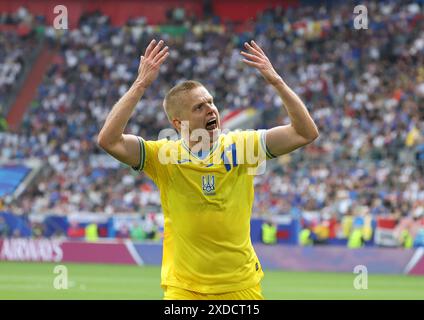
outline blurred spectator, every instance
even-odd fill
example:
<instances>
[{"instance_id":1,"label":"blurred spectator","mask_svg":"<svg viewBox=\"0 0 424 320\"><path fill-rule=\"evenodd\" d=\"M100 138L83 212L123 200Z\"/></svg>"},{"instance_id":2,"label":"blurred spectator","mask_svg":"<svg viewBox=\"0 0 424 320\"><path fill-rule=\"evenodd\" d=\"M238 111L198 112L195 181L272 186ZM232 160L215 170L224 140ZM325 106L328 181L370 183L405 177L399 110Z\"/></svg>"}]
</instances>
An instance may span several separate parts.
<instances>
[{"instance_id":1,"label":"blurred spectator","mask_svg":"<svg viewBox=\"0 0 424 320\"><path fill-rule=\"evenodd\" d=\"M309 227L304 227L299 233L299 237L298 241L299 245L304 246L310 246L314 244L313 237L312 233Z\"/></svg>"},{"instance_id":2,"label":"blurred spectator","mask_svg":"<svg viewBox=\"0 0 424 320\"><path fill-rule=\"evenodd\" d=\"M39 239L44 237L44 224L39 222L36 222L31 224L32 236L33 237Z\"/></svg>"},{"instance_id":3,"label":"blurred spectator","mask_svg":"<svg viewBox=\"0 0 424 320\"><path fill-rule=\"evenodd\" d=\"M269 219L268 219L263 222L261 229L262 229L262 242L269 245L276 244L277 242L277 225L274 223Z\"/></svg>"},{"instance_id":4,"label":"blurred spectator","mask_svg":"<svg viewBox=\"0 0 424 320\"><path fill-rule=\"evenodd\" d=\"M157 223L154 217L154 215L150 214L146 216L143 216L143 221L142 226L143 224L143 230L146 236L146 239L148 239L152 240L156 239L158 228Z\"/></svg>"},{"instance_id":5,"label":"blurred spectator","mask_svg":"<svg viewBox=\"0 0 424 320\"><path fill-rule=\"evenodd\" d=\"M74 221L70 221L70 223L67 232L67 236L72 239L72 238L77 239L81 239L85 237L85 229L79 226L78 222Z\"/></svg>"},{"instance_id":6,"label":"blurred spectator","mask_svg":"<svg viewBox=\"0 0 424 320\"><path fill-rule=\"evenodd\" d=\"M348 248L353 249L360 248L363 246L364 242L362 228L359 226L354 225L353 228L353 229L349 236L347 244Z\"/></svg>"},{"instance_id":7,"label":"blurred spectator","mask_svg":"<svg viewBox=\"0 0 424 320\"><path fill-rule=\"evenodd\" d=\"M408 230L403 230L401 234L400 243L404 248L409 249L413 247L414 240L412 236L411 235Z\"/></svg>"},{"instance_id":8,"label":"blurred spectator","mask_svg":"<svg viewBox=\"0 0 424 320\"><path fill-rule=\"evenodd\" d=\"M318 224L314 227L312 235L314 244L326 244L328 239L329 239L329 231L328 222L326 221L324 221Z\"/></svg>"},{"instance_id":9,"label":"blurred spectator","mask_svg":"<svg viewBox=\"0 0 424 320\"><path fill-rule=\"evenodd\" d=\"M97 241L99 236L98 233L98 227L96 223L89 223L85 228L85 237L86 241L91 242L95 242Z\"/></svg>"},{"instance_id":10,"label":"blurred spectator","mask_svg":"<svg viewBox=\"0 0 424 320\"><path fill-rule=\"evenodd\" d=\"M6 237L10 236L10 229L6 221L3 216L0 216L0 238L8 238Z\"/></svg>"},{"instance_id":11,"label":"blurred spectator","mask_svg":"<svg viewBox=\"0 0 424 320\"><path fill-rule=\"evenodd\" d=\"M417 166L420 172L420 174L424 176L424 134L422 137L421 135L419 142L417 143L416 150L416 158Z\"/></svg>"},{"instance_id":12,"label":"blurred spectator","mask_svg":"<svg viewBox=\"0 0 424 320\"><path fill-rule=\"evenodd\" d=\"M137 241L141 241L146 239L146 234L143 229L143 228L140 224L136 223L131 227L130 231L131 239Z\"/></svg>"}]
</instances>

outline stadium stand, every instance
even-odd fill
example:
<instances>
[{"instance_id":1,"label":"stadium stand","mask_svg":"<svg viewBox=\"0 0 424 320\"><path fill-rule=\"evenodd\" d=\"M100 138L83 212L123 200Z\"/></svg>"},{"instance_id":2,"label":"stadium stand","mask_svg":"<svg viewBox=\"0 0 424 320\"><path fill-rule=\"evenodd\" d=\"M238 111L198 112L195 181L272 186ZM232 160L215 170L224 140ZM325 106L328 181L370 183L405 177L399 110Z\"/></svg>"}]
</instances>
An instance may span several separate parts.
<instances>
[{"instance_id":1,"label":"stadium stand","mask_svg":"<svg viewBox=\"0 0 424 320\"><path fill-rule=\"evenodd\" d=\"M184 79L196 79L202 81L214 95L218 107L235 113L255 110L254 128L268 128L288 121L288 117L281 112L281 103L255 72L241 66L239 52L244 41L254 39L264 48L276 68L303 98L320 130L321 136L314 144L270 163L267 173L256 177L255 216L288 216L315 230L324 228L323 239L346 238L354 226L392 230L394 236L399 237L400 227L407 225L415 237L424 225L424 107L424 69L423 4L419 2L388 1L383 3L369 2L369 15L373 17L367 31L352 35L351 6L344 4L265 10L249 23L235 24L213 15L203 20L183 10L170 11L166 22L160 25L148 25L145 18L132 19L122 26L113 25L109 17L97 12L82 15L78 27L67 32L58 32L48 25L43 28L46 45L55 54L33 101L17 132L5 132L0 135L0 156L3 161L36 157L45 163L44 168L18 199L3 204L5 210L19 214L26 213L69 215L78 211L103 214L160 212L159 194L154 184L143 175L137 175L126 166L118 165L104 154L95 143L97 134L111 107L127 89L136 74L140 52L152 38L163 38L171 49L171 54L159 77L138 105L129 125L129 131L149 139L156 139L160 130L170 127L161 106L164 95L175 83ZM17 36L0 37L0 42L8 51L9 61L16 61L18 57L13 48L18 43L28 41ZM388 227L378 221L384 218L395 222ZM384 241L372 237L368 241L384 245ZM19 70L19 65L5 63L10 68ZM10 89L1 89L0 97L4 97ZM344 233L342 225L348 226Z\"/></svg>"}]
</instances>

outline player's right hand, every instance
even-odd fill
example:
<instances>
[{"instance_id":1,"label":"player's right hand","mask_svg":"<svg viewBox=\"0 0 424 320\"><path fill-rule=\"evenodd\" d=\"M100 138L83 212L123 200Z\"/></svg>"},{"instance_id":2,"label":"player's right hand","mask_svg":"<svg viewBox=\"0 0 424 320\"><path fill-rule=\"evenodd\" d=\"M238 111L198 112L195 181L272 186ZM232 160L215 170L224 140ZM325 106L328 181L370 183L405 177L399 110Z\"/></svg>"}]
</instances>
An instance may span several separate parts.
<instances>
[{"instance_id":1,"label":"player's right hand","mask_svg":"<svg viewBox=\"0 0 424 320\"><path fill-rule=\"evenodd\" d=\"M146 88L150 86L152 82L156 79L159 73L160 67L164 61L165 61L169 54L168 50L168 46L163 47L164 43L162 39L156 44L156 40L152 40L148 46L145 52L144 56L140 56L140 62L138 70L138 75L135 84L140 87Z\"/></svg>"}]
</instances>

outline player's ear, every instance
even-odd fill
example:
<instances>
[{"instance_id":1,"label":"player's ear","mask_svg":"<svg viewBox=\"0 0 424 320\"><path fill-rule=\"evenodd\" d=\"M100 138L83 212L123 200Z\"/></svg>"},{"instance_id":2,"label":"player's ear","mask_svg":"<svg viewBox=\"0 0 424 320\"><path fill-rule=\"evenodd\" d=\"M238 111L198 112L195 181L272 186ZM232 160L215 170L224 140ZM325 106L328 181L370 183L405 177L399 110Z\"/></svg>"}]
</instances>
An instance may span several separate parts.
<instances>
[{"instance_id":1,"label":"player's ear","mask_svg":"<svg viewBox=\"0 0 424 320\"><path fill-rule=\"evenodd\" d=\"M181 132L181 121L179 119L175 118L172 120L172 124L175 129L179 132Z\"/></svg>"}]
</instances>

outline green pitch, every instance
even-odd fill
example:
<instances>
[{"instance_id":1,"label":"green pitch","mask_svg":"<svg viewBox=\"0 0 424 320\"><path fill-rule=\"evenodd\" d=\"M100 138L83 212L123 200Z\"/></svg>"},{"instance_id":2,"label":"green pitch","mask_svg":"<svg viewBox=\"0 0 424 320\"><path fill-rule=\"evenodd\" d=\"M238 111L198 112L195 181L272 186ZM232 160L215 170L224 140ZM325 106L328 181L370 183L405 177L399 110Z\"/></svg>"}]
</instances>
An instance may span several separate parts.
<instances>
[{"instance_id":1,"label":"green pitch","mask_svg":"<svg viewBox=\"0 0 424 320\"><path fill-rule=\"evenodd\" d=\"M5 299L162 299L163 294L159 285L160 273L160 268L156 266L129 266L107 265L73 264L66 264L68 272L68 290L58 290L54 288L54 278L59 275L53 272L56 264L46 263L22 263L0 262L0 300ZM265 270L265 277L262 282L263 292L266 299L424 299L424 277L397 275L376 275L370 274L368 278L368 290L356 290L353 285L356 274L342 273L312 273Z\"/></svg>"}]
</instances>

